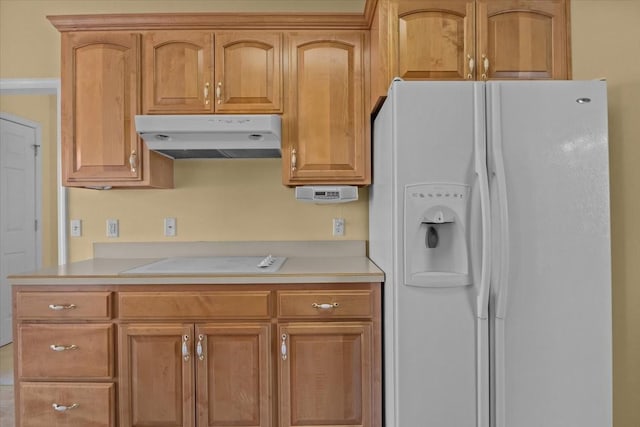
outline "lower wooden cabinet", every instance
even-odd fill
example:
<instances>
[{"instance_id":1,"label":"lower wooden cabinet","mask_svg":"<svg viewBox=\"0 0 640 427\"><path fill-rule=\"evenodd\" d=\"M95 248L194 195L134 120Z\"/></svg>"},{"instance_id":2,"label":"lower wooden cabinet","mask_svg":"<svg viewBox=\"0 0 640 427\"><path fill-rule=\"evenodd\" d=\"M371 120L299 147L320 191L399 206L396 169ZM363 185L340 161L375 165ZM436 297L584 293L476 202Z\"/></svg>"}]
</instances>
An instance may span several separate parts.
<instances>
[{"instance_id":1,"label":"lower wooden cabinet","mask_svg":"<svg viewBox=\"0 0 640 427\"><path fill-rule=\"evenodd\" d=\"M270 324L246 324L232 323L206 324L126 324L120 326L120 427L139 426L271 426L270 398Z\"/></svg>"},{"instance_id":2,"label":"lower wooden cabinet","mask_svg":"<svg viewBox=\"0 0 640 427\"><path fill-rule=\"evenodd\" d=\"M30 288L13 288L15 338L14 350L16 354L15 411L16 427L117 427L117 404L115 360L115 329L112 319L112 292L104 289L51 287Z\"/></svg>"},{"instance_id":3,"label":"lower wooden cabinet","mask_svg":"<svg viewBox=\"0 0 640 427\"><path fill-rule=\"evenodd\" d=\"M368 322L343 322L326 324L300 323L280 324L278 331L281 342L281 365L279 382L280 402L280 427L303 426L361 427L372 426L373 355L372 350L372 325Z\"/></svg>"},{"instance_id":4,"label":"lower wooden cabinet","mask_svg":"<svg viewBox=\"0 0 640 427\"><path fill-rule=\"evenodd\" d=\"M17 427L48 426L117 427L319 427L381 427L381 283L326 283L322 284L224 285L51 286L14 286L16 348L18 364L16 387ZM83 318L73 313L83 313L87 305L101 307L99 316Z\"/></svg>"}]
</instances>

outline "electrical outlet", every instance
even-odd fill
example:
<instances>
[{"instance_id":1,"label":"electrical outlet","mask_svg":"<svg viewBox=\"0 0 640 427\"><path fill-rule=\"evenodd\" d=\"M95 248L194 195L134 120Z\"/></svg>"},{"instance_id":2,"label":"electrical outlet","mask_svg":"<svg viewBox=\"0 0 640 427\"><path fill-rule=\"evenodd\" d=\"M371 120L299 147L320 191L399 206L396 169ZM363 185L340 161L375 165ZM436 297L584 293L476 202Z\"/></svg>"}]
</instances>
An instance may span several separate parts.
<instances>
[{"instance_id":1,"label":"electrical outlet","mask_svg":"<svg viewBox=\"0 0 640 427\"><path fill-rule=\"evenodd\" d=\"M176 218L171 217L168 217L164 218L164 236L168 237L172 237L176 236Z\"/></svg>"},{"instance_id":2,"label":"electrical outlet","mask_svg":"<svg viewBox=\"0 0 640 427\"><path fill-rule=\"evenodd\" d=\"M344 218L333 218L333 236L344 236L345 230L345 222Z\"/></svg>"},{"instance_id":3,"label":"electrical outlet","mask_svg":"<svg viewBox=\"0 0 640 427\"><path fill-rule=\"evenodd\" d=\"M119 227L118 220L116 219L107 219L106 224L106 236L110 238L117 238L119 235Z\"/></svg>"},{"instance_id":4,"label":"electrical outlet","mask_svg":"<svg viewBox=\"0 0 640 427\"><path fill-rule=\"evenodd\" d=\"M73 237L81 237L82 235L82 221L79 219L71 219L70 222L70 236Z\"/></svg>"}]
</instances>

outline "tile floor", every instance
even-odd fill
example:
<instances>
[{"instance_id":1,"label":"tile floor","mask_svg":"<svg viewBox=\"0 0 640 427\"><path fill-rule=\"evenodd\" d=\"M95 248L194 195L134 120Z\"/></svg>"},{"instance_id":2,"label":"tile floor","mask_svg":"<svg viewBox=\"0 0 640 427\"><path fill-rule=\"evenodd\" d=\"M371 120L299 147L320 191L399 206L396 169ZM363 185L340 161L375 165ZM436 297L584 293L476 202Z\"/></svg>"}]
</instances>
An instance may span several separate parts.
<instances>
[{"instance_id":1,"label":"tile floor","mask_svg":"<svg viewBox=\"0 0 640 427\"><path fill-rule=\"evenodd\" d=\"M0 347L0 427L14 427L14 412L13 389L13 351L12 344Z\"/></svg>"}]
</instances>

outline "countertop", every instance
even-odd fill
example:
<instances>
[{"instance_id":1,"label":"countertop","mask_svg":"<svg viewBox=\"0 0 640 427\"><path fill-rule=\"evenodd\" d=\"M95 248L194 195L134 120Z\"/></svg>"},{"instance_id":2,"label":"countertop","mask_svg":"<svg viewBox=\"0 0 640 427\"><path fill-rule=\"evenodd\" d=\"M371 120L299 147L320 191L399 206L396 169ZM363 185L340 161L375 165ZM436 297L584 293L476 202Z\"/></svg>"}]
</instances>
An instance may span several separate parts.
<instances>
[{"instance_id":1,"label":"countertop","mask_svg":"<svg viewBox=\"0 0 640 427\"><path fill-rule=\"evenodd\" d=\"M93 249L96 258L9 276L8 280L11 285L81 285L208 284L267 284L310 283L371 282L384 282L384 273L364 255L364 242L293 242L234 242L230 244L201 242L194 244L106 244ZM129 274L125 271L171 256L214 256L223 254L229 256L272 254L276 256L287 256L286 260L278 271L271 273L250 274L240 273L212 274ZM126 257L130 254L136 254L136 257Z\"/></svg>"}]
</instances>

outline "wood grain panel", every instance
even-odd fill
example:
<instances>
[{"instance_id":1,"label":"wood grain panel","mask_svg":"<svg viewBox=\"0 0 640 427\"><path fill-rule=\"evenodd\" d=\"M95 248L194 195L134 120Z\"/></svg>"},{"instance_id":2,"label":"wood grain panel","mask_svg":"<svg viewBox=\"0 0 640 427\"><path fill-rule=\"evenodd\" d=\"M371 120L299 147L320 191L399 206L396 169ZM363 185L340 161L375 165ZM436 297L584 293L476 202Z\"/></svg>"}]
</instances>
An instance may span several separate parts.
<instances>
[{"instance_id":1,"label":"wood grain panel","mask_svg":"<svg viewBox=\"0 0 640 427\"><path fill-rule=\"evenodd\" d=\"M143 69L144 81L143 96L145 113L213 113L212 95L213 73L213 33L205 31L163 31L146 33L143 40L144 54ZM209 93L206 97L205 85L209 85Z\"/></svg>"},{"instance_id":2,"label":"wood grain panel","mask_svg":"<svg viewBox=\"0 0 640 427\"><path fill-rule=\"evenodd\" d=\"M404 79L414 79L461 80L474 77L468 66L468 58L475 58L474 35L475 4L471 1L465 0L402 0L398 6L398 75Z\"/></svg>"},{"instance_id":3,"label":"wood grain panel","mask_svg":"<svg viewBox=\"0 0 640 427\"><path fill-rule=\"evenodd\" d=\"M370 323L347 323L319 324L292 323L279 325L279 333L287 347L287 360L281 360L280 381L280 426L285 427L295 426L304 427L323 425L335 427L367 427L372 425L372 377L373 361L371 349L372 332Z\"/></svg>"},{"instance_id":4,"label":"wood grain panel","mask_svg":"<svg viewBox=\"0 0 640 427\"><path fill-rule=\"evenodd\" d=\"M482 61L482 55L486 55L489 61L488 79L569 79L568 54L568 40L564 0L520 0L516 1L498 0L493 1L478 0L478 49L479 61Z\"/></svg>"},{"instance_id":5,"label":"wood grain panel","mask_svg":"<svg viewBox=\"0 0 640 427\"><path fill-rule=\"evenodd\" d=\"M118 294L119 308L119 316L123 319L193 319L238 318L268 318L271 312L270 305L270 291L235 292L215 291L207 292L122 292Z\"/></svg>"},{"instance_id":6,"label":"wood grain panel","mask_svg":"<svg viewBox=\"0 0 640 427\"><path fill-rule=\"evenodd\" d=\"M315 33L292 33L289 38L289 125L287 139L288 147L283 147L283 179L285 184L291 184L308 182L321 183L367 184L370 179L369 161L370 156L364 110L366 98L365 58L364 54L365 34L352 32L327 35Z\"/></svg>"},{"instance_id":7,"label":"wood grain panel","mask_svg":"<svg viewBox=\"0 0 640 427\"><path fill-rule=\"evenodd\" d=\"M120 325L119 375L120 391L120 427L152 426L193 427L195 416L193 353L193 326L188 324L153 324L145 325L139 324L131 325ZM189 337L186 344L189 355L187 360L183 359L182 344L184 336Z\"/></svg>"},{"instance_id":8,"label":"wood grain panel","mask_svg":"<svg viewBox=\"0 0 640 427\"><path fill-rule=\"evenodd\" d=\"M223 113L251 112L274 113L282 112L282 33L256 32L234 32L226 33L218 32L215 37L215 91L220 90L220 98L214 102L216 112Z\"/></svg>"},{"instance_id":9,"label":"wood grain panel","mask_svg":"<svg viewBox=\"0 0 640 427\"><path fill-rule=\"evenodd\" d=\"M79 183L96 180L117 181L140 181L142 177L141 167L132 168L129 159L133 152L141 155L141 143L136 133L132 117L139 112L138 102L139 80L139 54L140 36L136 34L106 33L69 33L62 36L62 139L64 163L63 178L66 184Z\"/></svg>"},{"instance_id":10,"label":"wood grain panel","mask_svg":"<svg viewBox=\"0 0 640 427\"><path fill-rule=\"evenodd\" d=\"M68 427L116 427L116 416L115 385L111 383L50 383L44 382L36 383L22 382L20 386L19 418L21 427L63 426ZM53 410L53 404L71 407L74 403L79 406L63 412Z\"/></svg>"},{"instance_id":11,"label":"wood grain panel","mask_svg":"<svg viewBox=\"0 0 640 427\"><path fill-rule=\"evenodd\" d=\"M272 415L270 393L272 385L270 380L271 352L271 343L270 324L265 324L210 324L196 325L196 339L202 342L203 354L196 362L198 426L206 427L229 426L270 427Z\"/></svg>"},{"instance_id":12,"label":"wood grain panel","mask_svg":"<svg viewBox=\"0 0 640 427\"><path fill-rule=\"evenodd\" d=\"M373 316L373 296L371 291L332 291L328 292L314 291L278 291L277 295L278 307L278 316L285 318L304 318L308 319L313 318L319 319L344 318L368 318ZM313 304L338 304L331 308L323 308Z\"/></svg>"},{"instance_id":13,"label":"wood grain panel","mask_svg":"<svg viewBox=\"0 0 640 427\"><path fill-rule=\"evenodd\" d=\"M109 324L20 324L17 329L18 375L22 378L40 378L44 379L63 378L103 378L108 379L113 377L114 367L113 326ZM51 345L60 346L76 346L76 348L60 351L52 350Z\"/></svg>"},{"instance_id":14,"label":"wood grain panel","mask_svg":"<svg viewBox=\"0 0 640 427\"><path fill-rule=\"evenodd\" d=\"M112 292L27 292L21 291L16 293L16 318L23 320L50 319L48 320L63 319L107 320L111 318Z\"/></svg>"}]
</instances>

